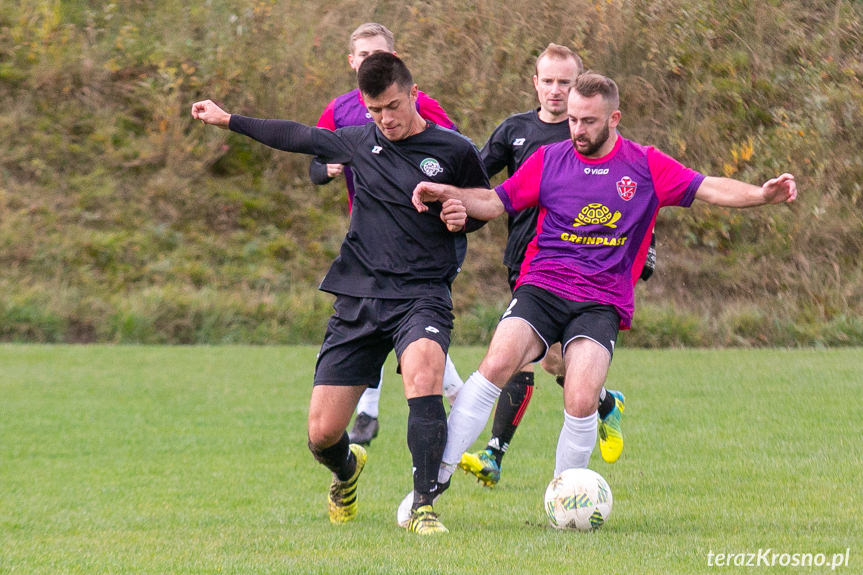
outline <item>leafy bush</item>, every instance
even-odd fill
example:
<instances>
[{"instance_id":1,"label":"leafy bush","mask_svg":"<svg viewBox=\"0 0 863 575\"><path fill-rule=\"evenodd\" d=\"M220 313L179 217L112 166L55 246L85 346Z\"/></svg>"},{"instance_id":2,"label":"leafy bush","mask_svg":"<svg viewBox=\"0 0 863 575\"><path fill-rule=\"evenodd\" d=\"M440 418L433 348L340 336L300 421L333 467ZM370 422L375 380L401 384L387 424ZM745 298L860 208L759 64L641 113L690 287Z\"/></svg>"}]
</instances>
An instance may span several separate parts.
<instances>
[{"instance_id":1,"label":"leafy bush","mask_svg":"<svg viewBox=\"0 0 863 575\"><path fill-rule=\"evenodd\" d=\"M550 41L571 45L582 54L588 67L615 77L622 90L623 135L656 146L702 172L758 182L788 169L797 175L801 200L791 208L732 211L706 207L662 212L658 221L659 270L639 292L635 329L624 337L628 345L862 345L863 279L858 261L863 245L863 121L863 4L854 1L630 0L512 3L441 0L416 3L334 1L327 4L246 0L188 4L174 0L105 4L76 1L25 0L0 5L0 240L0 261L4 265L0 339L44 341L234 342L318 342L329 310L329 297L314 291L345 234L347 213L341 181L317 189L306 180L306 157L274 152L235 135L194 124L187 113L192 102L210 96L234 112L314 123L327 100L353 86L354 78L346 64L347 34L361 21L378 20L389 25L421 88L440 100L464 133L480 145L502 118L535 105L531 77L535 55ZM474 236L464 272L455 285L458 342L484 344L508 293L500 261L506 228L496 222Z\"/></svg>"}]
</instances>

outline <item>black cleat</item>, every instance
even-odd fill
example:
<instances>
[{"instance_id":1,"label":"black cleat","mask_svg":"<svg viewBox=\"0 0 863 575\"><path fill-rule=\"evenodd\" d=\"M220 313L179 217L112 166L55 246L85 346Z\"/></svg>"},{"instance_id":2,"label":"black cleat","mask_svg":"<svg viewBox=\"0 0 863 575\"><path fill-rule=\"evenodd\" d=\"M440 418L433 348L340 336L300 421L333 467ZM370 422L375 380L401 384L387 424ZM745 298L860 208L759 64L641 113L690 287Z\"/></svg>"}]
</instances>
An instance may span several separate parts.
<instances>
[{"instance_id":1,"label":"black cleat","mask_svg":"<svg viewBox=\"0 0 863 575\"><path fill-rule=\"evenodd\" d=\"M647 281L653 274L656 267L656 260L657 256L655 244L655 234L654 234L651 241L645 262L640 275L640 280Z\"/></svg>"},{"instance_id":2,"label":"black cleat","mask_svg":"<svg viewBox=\"0 0 863 575\"><path fill-rule=\"evenodd\" d=\"M377 436L379 429L378 419L362 412L356 416L353 427L349 433L349 439L351 443L362 445L369 445L373 439Z\"/></svg>"}]
</instances>

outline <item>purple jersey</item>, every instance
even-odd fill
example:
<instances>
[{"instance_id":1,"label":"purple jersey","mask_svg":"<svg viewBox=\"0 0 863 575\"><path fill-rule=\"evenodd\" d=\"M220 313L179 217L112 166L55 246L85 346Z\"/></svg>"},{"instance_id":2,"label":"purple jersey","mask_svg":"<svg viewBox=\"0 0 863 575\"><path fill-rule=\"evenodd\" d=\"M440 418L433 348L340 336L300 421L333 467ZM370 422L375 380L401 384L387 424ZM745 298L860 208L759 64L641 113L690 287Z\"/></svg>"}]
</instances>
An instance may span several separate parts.
<instances>
[{"instance_id":1,"label":"purple jersey","mask_svg":"<svg viewBox=\"0 0 863 575\"><path fill-rule=\"evenodd\" d=\"M538 286L564 298L576 301L593 301L615 307L620 317L620 329L629 329L633 312L633 286L642 269L659 208L674 205L688 207L705 177L652 147L646 147L618 136L613 150L606 156L595 159L581 156L569 140L540 147L514 174L495 189L509 215L533 206L539 207L536 236L529 245L522 264L518 283Z\"/></svg>"},{"instance_id":2,"label":"purple jersey","mask_svg":"<svg viewBox=\"0 0 863 575\"><path fill-rule=\"evenodd\" d=\"M359 89L354 89L331 100L324 109L316 125L318 127L334 130L349 126L361 126L373 121L371 116L366 107ZM452 122L438 102L421 91L418 91L416 106L421 117L447 129L457 130L456 125ZM344 172L348 195L349 211L352 207L355 190L352 171L347 165Z\"/></svg>"}]
</instances>

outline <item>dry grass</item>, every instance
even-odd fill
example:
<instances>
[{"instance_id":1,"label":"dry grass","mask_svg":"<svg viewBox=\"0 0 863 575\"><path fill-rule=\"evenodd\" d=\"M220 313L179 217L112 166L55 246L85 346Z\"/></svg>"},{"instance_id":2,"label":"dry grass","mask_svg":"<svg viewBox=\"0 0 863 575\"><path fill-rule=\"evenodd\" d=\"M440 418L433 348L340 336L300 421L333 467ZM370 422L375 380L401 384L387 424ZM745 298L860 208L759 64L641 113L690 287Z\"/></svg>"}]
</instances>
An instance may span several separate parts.
<instances>
[{"instance_id":1,"label":"dry grass","mask_svg":"<svg viewBox=\"0 0 863 575\"><path fill-rule=\"evenodd\" d=\"M61 341L124 340L113 318L141 308L140 301L153 289L180 299L155 315L168 315L205 286L216 303L210 323L223 326L209 333L229 333L235 300L283 292L311 295L344 235L346 211L340 182L316 189L306 179L306 158L276 153L224 132L202 129L187 117L191 101L212 96L234 112L314 122L327 99L352 87L353 79L345 61L347 33L362 21L380 20L396 31L398 52L408 61L422 89L439 99L466 135L480 145L502 118L535 105L530 78L534 56L551 40L578 48L589 67L616 77L623 93L623 135L658 147L700 171L758 182L787 169L796 173L802 196L795 207L734 212L712 209L666 211L659 217L659 272L638 294L645 311L671 309L670 321L699 318L697 341L720 345L862 343L853 319L863 313L863 282L857 257L863 247L863 132L863 6L858 2L628 1L618 0L522 3L433 1L417 3L335 1L322 8L309 3L239 0L207 6L175 2L102 4L29 0L0 7L0 253L5 283L0 311L12 320L0 338ZM479 326L508 296L499 263L505 231L497 224L474 237L466 269L456 285L457 312ZM282 320L291 310L262 306L262 314L240 311L244 322L273 322L280 329L295 330ZM783 327L749 333L740 327L740 314L770 319ZM633 343L674 331L667 325L652 333L649 320L632 332ZM287 341L318 340L320 325L289 335ZM477 342L488 326L462 335ZM245 340L243 330L224 337ZM158 340L175 341L169 329Z\"/></svg>"}]
</instances>

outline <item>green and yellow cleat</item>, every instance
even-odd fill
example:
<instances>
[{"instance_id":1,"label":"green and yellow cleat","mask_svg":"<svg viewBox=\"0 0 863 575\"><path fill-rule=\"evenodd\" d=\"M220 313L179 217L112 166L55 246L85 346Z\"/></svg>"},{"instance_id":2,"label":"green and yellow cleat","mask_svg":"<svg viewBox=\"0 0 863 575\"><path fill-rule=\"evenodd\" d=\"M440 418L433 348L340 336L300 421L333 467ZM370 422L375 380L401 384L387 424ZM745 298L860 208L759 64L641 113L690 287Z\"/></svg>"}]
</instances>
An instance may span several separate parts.
<instances>
[{"instance_id":1,"label":"green and yellow cleat","mask_svg":"<svg viewBox=\"0 0 863 575\"><path fill-rule=\"evenodd\" d=\"M598 421L598 431L600 450L602 458L609 463L613 463L617 461L621 454L623 449L623 437L621 425L621 417L625 407L625 402L624 395L621 391L607 390L615 399L615 405L613 409L605 418Z\"/></svg>"},{"instance_id":2,"label":"green and yellow cleat","mask_svg":"<svg viewBox=\"0 0 863 575\"><path fill-rule=\"evenodd\" d=\"M334 477L329 490L329 518L331 523L336 524L344 523L352 520L356 517L358 509L357 498L357 487L358 479L364 467L367 457L366 451L361 445L351 444L350 449L356 459L356 467L352 476L347 481L341 481Z\"/></svg>"},{"instance_id":3,"label":"green and yellow cleat","mask_svg":"<svg viewBox=\"0 0 863 575\"><path fill-rule=\"evenodd\" d=\"M501 471L499 465L489 449L484 450L476 453L463 453L458 466L462 470L475 476L480 483L487 487L493 487L499 482Z\"/></svg>"},{"instance_id":4,"label":"green and yellow cleat","mask_svg":"<svg viewBox=\"0 0 863 575\"><path fill-rule=\"evenodd\" d=\"M436 513L431 505L424 505L411 512L411 518L408 527L408 531L422 535L429 535L441 533L447 533L448 529L442 524Z\"/></svg>"}]
</instances>

